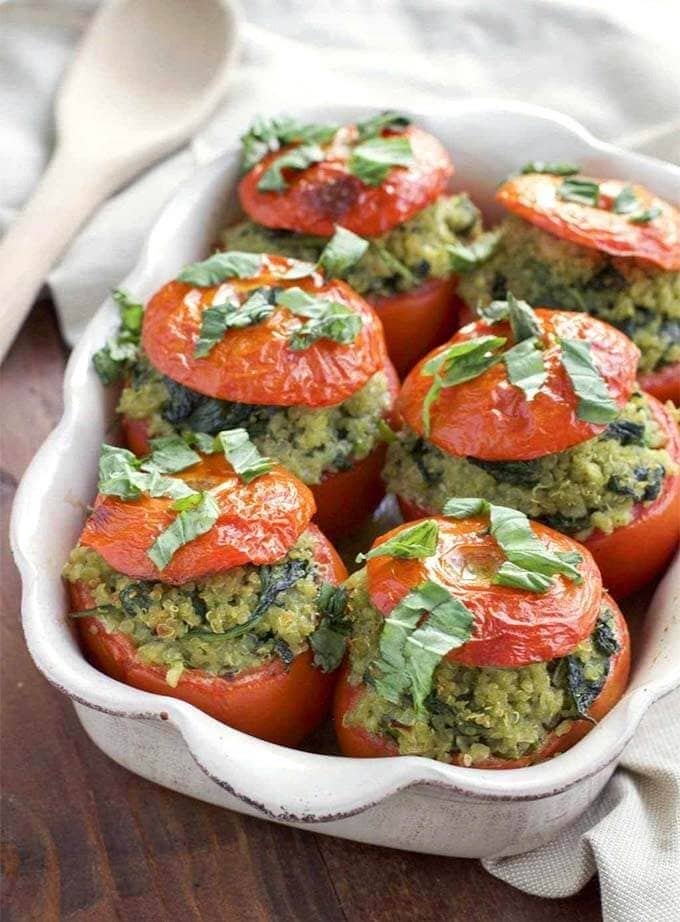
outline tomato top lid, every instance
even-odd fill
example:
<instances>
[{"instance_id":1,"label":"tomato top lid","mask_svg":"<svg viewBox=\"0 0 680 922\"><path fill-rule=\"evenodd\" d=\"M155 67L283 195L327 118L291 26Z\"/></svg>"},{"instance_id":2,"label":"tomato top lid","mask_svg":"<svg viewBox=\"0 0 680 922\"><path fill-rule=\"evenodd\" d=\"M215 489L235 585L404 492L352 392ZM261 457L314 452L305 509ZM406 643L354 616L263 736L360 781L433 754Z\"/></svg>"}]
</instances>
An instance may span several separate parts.
<instances>
[{"instance_id":1,"label":"tomato top lid","mask_svg":"<svg viewBox=\"0 0 680 922\"><path fill-rule=\"evenodd\" d=\"M141 344L154 367L172 379L206 396L234 402L281 406L326 406L339 404L361 388L373 374L385 366L386 352L382 326L373 308L341 280L326 281L313 266L282 257L239 253L217 253L206 261L184 268L178 280L167 283L151 298L144 315Z\"/></svg>"},{"instance_id":2,"label":"tomato top lid","mask_svg":"<svg viewBox=\"0 0 680 922\"><path fill-rule=\"evenodd\" d=\"M338 223L356 233L368 236L380 236L406 221L431 203L444 191L454 168L448 153L436 138L411 123L408 118L389 112L350 126L292 125L283 126L275 121L254 126L244 138L243 166L246 170L238 189L242 207L251 219L264 226L329 237Z\"/></svg>"},{"instance_id":3,"label":"tomato top lid","mask_svg":"<svg viewBox=\"0 0 680 922\"><path fill-rule=\"evenodd\" d=\"M430 637L413 638L452 661L479 667L505 667L514 668L566 655L593 632L602 602L602 579L590 552L573 540L545 526L529 521L517 511L491 506L491 522L486 514L455 519L439 516L398 526L376 541L366 563L370 602L388 619L401 602L413 608L416 617L410 629L430 624ZM415 528L425 528L434 529L433 551L424 557L372 556L382 546L391 547ZM507 555L536 567L529 554L537 552L544 571L552 569L544 560L571 561L571 575L554 574L550 578L512 563ZM429 584L443 592L444 606L453 599L452 623L448 625L427 601ZM519 522L525 533L523 547L507 535ZM461 631L461 620L456 618L456 605L460 613L467 611L468 626ZM482 504L481 500L461 500L464 515L466 504ZM399 622L406 622L401 606L397 613ZM519 587L533 584L534 592Z\"/></svg>"},{"instance_id":4,"label":"tomato top lid","mask_svg":"<svg viewBox=\"0 0 680 922\"><path fill-rule=\"evenodd\" d=\"M615 256L636 258L650 262L668 271L680 271L680 210L659 198L643 186L618 180L598 180L580 176L561 176L548 173L527 173L510 178L500 186L496 195L497 200L513 213L559 238Z\"/></svg>"},{"instance_id":5,"label":"tomato top lid","mask_svg":"<svg viewBox=\"0 0 680 922\"><path fill-rule=\"evenodd\" d=\"M258 455L244 430L229 430L225 435L231 464L222 452L203 457L168 476L162 459L168 457L168 443L176 454L180 438L154 440L155 451L145 463L126 450L104 446L100 468L100 491L80 538L80 544L95 549L112 568L130 577L178 585L245 564L267 565L282 559L306 528L316 508L311 491L284 468Z\"/></svg>"},{"instance_id":6,"label":"tomato top lid","mask_svg":"<svg viewBox=\"0 0 680 922\"><path fill-rule=\"evenodd\" d=\"M489 311L490 316L464 326L449 342L430 353L407 376L397 402L397 412L410 428L450 455L494 461L527 460L562 451L599 434L615 418L634 390L639 350L625 335L607 324L582 313L531 308L508 295L508 302L494 302ZM501 319L493 320L494 310Z\"/></svg>"}]
</instances>

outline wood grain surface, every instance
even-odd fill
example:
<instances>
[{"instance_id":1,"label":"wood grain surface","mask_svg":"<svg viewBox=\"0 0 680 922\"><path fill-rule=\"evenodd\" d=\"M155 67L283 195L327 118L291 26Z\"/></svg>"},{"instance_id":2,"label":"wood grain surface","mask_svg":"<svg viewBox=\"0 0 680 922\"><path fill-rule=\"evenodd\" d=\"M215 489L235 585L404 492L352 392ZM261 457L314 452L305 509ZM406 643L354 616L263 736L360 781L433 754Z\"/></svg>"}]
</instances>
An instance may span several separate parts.
<instances>
[{"instance_id":1,"label":"wood grain surface","mask_svg":"<svg viewBox=\"0 0 680 922\"><path fill-rule=\"evenodd\" d=\"M20 627L18 577L7 547L7 520L16 485L31 456L57 420L61 404L61 382L66 356L49 303L36 306L0 373L2 460L2 609L1 638L2 822L0 911L4 922L71 920L277 920L391 922L426 920L481 922L556 922L577 918L582 922L601 919L597 885L592 883L573 899L548 901L526 896L486 874L478 862L397 852L293 830L195 801L142 780L108 760L86 737L69 702L36 671L25 648Z\"/></svg>"}]
</instances>

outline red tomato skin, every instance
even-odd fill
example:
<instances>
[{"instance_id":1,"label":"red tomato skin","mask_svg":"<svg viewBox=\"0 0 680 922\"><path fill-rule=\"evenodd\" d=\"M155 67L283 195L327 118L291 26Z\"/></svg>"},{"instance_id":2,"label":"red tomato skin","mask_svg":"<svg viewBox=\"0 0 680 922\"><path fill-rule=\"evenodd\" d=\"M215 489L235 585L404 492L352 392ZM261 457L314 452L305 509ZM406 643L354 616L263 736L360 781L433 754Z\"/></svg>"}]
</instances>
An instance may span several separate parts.
<instances>
[{"instance_id":1,"label":"red tomato skin","mask_svg":"<svg viewBox=\"0 0 680 922\"><path fill-rule=\"evenodd\" d=\"M658 370L641 374L639 379L641 388L662 402L670 400L678 406L680 402L680 363L673 364L664 366Z\"/></svg>"},{"instance_id":2,"label":"red tomato skin","mask_svg":"<svg viewBox=\"0 0 680 922\"><path fill-rule=\"evenodd\" d=\"M601 577L590 553L574 540L537 523L532 523L532 529L539 539L554 551L578 551L582 559L579 568L583 580L578 585L558 575L546 593L536 594L490 583L488 572L494 572L505 558L497 543L488 533L488 518L453 520L433 515L439 526L439 537L436 555L422 559L401 559L389 557L374 557L366 562L370 602L386 617L411 590L428 579L448 588L469 608L475 618L472 638L447 655L450 660L472 666L489 666L512 668L549 660L566 654L593 630L599 611L602 589ZM374 542L373 548L411 525L407 523L394 528Z\"/></svg>"},{"instance_id":3,"label":"red tomato skin","mask_svg":"<svg viewBox=\"0 0 680 922\"><path fill-rule=\"evenodd\" d=\"M662 214L651 222L642 224L631 223L629 214L617 214L610 210L561 200L556 193L564 178L546 174L527 174L513 177L501 185L496 194L496 200L516 215L559 238L615 256L635 258L650 262L668 271L680 271L680 212L672 205L658 198L642 186L632 185L643 210L656 206L662 209ZM628 184L618 180L600 181L600 202L609 208L620 191Z\"/></svg>"},{"instance_id":4,"label":"red tomato skin","mask_svg":"<svg viewBox=\"0 0 680 922\"><path fill-rule=\"evenodd\" d=\"M312 651L308 650L295 657L288 670L278 657L263 665L228 678L215 676L198 669L186 669L174 689L165 682L165 668L144 664L138 657L134 646L127 636L119 632L108 633L102 622L95 617L77 619L77 629L82 645L93 664L113 678L139 689L186 701L223 723L243 732L280 745L295 746L318 726L328 711L337 674L326 674L314 668ZM317 544L316 558L324 568L324 579L336 585L347 577L346 571L333 547L315 526L311 525ZM88 586L76 583L69 586L75 611L93 606Z\"/></svg>"},{"instance_id":5,"label":"red tomato skin","mask_svg":"<svg viewBox=\"0 0 680 922\"><path fill-rule=\"evenodd\" d=\"M128 503L113 496L98 495L80 538L80 544L94 548L114 569L133 578L155 580L177 585L190 580L246 563L265 564L281 559L306 528L315 510L314 498L308 488L279 465L266 474L245 485L221 455L203 456L199 463L174 475L199 489L222 486L217 498L221 514L213 528L179 548L163 571L158 570L147 554L156 538L178 515L171 509L172 499L144 497Z\"/></svg>"},{"instance_id":6,"label":"red tomato skin","mask_svg":"<svg viewBox=\"0 0 680 922\"><path fill-rule=\"evenodd\" d=\"M449 343L424 358L405 379L397 404L397 413L416 432L451 455L489 460L529 460L550 453L562 451L602 432L607 427L578 419L576 415L577 398L560 359L561 351L557 345L550 345L544 352L544 361L548 377L540 392L529 403L519 388L509 384L504 363L500 362L477 377L453 387L444 388L430 408L430 433L425 435L422 413L423 402L433 380L432 376L423 374L424 365L450 345L485 335L505 336L513 343L508 323L491 324L481 318L458 331ZM551 336L589 342L594 359L617 405L622 408L634 389L639 350L627 337L609 325L585 314L539 308L535 312L546 332Z\"/></svg>"},{"instance_id":7,"label":"red tomato skin","mask_svg":"<svg viewBox=\"0 0 680 922\"><path fill-rule=\"evenodd\" d=\"M268 271L250 280L232 280L227 284L200 289L179 281L170 281L151 298L144 316L142 343L149 360L158 371L189 388L211 397L236 402L282 406L300 406L319 407L339 404L360 389L385 362L386 352L382 326L373 308L342 281L334 280L325 284L318 273L304 279L284 280ZM317 341L305 350L291 350L288 345L289 337L306 321L285 308L278 307L270 317L255 325L229 330L205 357L195 358L194 349L199 337L203 311L234 292L241 293L268 284L284 287L300 287L306 292L343 303L362 317L363 324L354 342L347 345L325 339ZM282 257L264 257L273 268L282 270L294 264Z\"/></svg>"},{"instance_id":8,"label":"red tomato skin","mask_svg":"<svg viewBox=\"0 0 680 922\"><path fill-rule=\"evenodd\" d=\"M245 175L239 184L238 192L242 208L252 220L267 227L330 237L338 224L362 236L381 236L409 219L429 205L445 190L454 169L450 157L439 141L420 128L411 125L402 133L410 140L415 162L411 167L393 167L384 181L378 186L369 186L351 173L348 167L349 151L347 144L356 139L356 130L351 126L340 130L327 150L327 159L300 171L289 171L288 188L280 192L262 192L256 188L261 176L281 152L270 154Z\"/></svg>"},{"instance_id":9,"label":"red tomato skin","mask_svg":"<svg viewBox=\"0 0 680 922\"><path fill-rule=\"evenodd\" d=\"M404 376L422 357L451 336L457 327L458 312L462 302L456 294L457 277L451 276L443 279L430 279L412 291L392 295L366 298L374 307L383 325L388 354L400 376Z\"/></svg>"},{"instance_id":10,"label":"red tomato skin","mask_svg":"<svg viewBox=\"0 0 680 922\"><path fill-rule=\"evenodd\" d=\"M593 532L583 543L592 555L601 573L603 584L615 599L624 598L661 575L673 556L680 539L680 473L666 478L661 495L650 505L639 504L634 508L632 521L608 534L598 531ZM667 433L669 440L667 449L675 462L680 464L680 435L672 417L664 406L650 395L646 395L659 426ZM431 515L428 511L404 497L397 497L402 514L407 521L416 520Z\"/></svg>"},{"instance_id":11,"label":"red tomato skin","mask_svg":"<svg viewBox=\"0 0 680 922\"><path fill-rule=\"evenodd\" d=\"M346 727L343 722L346 714L354 708L366 690L365 684L351 685L348 680L348 668L344 665L339 677L334 696L334 721L337 738L343 755L358 758L393 757L399 755L397 744L386 736L379 736L357 726ZM608 678L603 688L589 710L589 715L598 722L609 712L622 696L627 685L630 668L630 637L626 623L616 604L605 594L602 599L613 609L622 648L613 657ZM541 747L534 753L518 759L507 759L492 757L469 767L479 769L512 769L540 763L571 748L592 729L592 724L585 720L575 720L567 733L559 736L555 733L549 734ZM450 757L450 763L464 766L461 756L457 754Z\"/></svg>"}]
</instances>

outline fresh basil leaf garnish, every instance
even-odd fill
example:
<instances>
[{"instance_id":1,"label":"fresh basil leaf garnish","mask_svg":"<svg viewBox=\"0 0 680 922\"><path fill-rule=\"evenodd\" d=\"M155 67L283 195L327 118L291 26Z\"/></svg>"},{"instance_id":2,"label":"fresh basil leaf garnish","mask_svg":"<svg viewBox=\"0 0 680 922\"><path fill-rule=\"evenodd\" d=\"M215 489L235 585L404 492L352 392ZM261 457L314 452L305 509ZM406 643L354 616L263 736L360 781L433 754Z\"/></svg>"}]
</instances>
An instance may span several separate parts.
<instances>
[{"instance_id":1,"label":"fresh basil leaf garnish","mask_svg":"<svg viewBox=\"0 0 680 922\"><path fill-rule=\"evenodd\" d=\"M509 561L505 561L494 575L493 582L499 585L539 593L545 593L553 583L551 577L522 568Z\"/></svg>"},{"instance_id":2,"label":"fresh basil leaf garnish","mask_svg":"<svg viewBox=\"0 0 680 922\"><path fill-rule=\"evenodd\" d=\"M507 341L506 337L483 336L452 345L423 365L422 374L433 376L433 382L423 402L422 417L425 434L430 435L430 408L444 388L451 387L477 377L499 362L503 356L497 352Z\"/></svg>"},{"instance_id":3,"label":"fresh basil leaf garnish","mask_svg":"<svg viewBox=\"0 0 680 922\"><path fill-rule=\"evenodd\" d=\"M637 224L645 224L650 222L661 216L662 212L662 208L658 205L653 205L652 207L631 215L628 219L630 223Z\"/></svg>"},{"instance_id":4,"label":"fresh basil leaf garnish","mask_svg":"<svg viewBox=\"0 0 680 922\"><path fill-rule=\"evenodd\" d=\"M153 468L164 474L172 474L183 470L199 462L201 457L189 447L184 439L176 434L151 440L151 453L141 465L142 470Z\"/></svg>"},{"instance_id":5,"label":"fresh basil leaf garnish","mask_svg":"<svg viewBox=\"0 0 680 922\"><path fill-rule=\"evenodd\" d=\"M559 176L571 176L580 173L580 167L570 163L543 161L538 160L536 161L531 161L524 165L521 170L521 174L530 174L534 173L543 174L549 174Z\"/></svg>"},{"instance_id":6,"label":"fresh basil leaf garnish","mask_svg":"<svg viewBox=\"0 0 680 922\"><path fill-rule=\"evenodd\" d=\"M347 616L348 590L342 586L334 586L328 583L323 583L319 590L317 605L321 618L318 626L309 639L314 653L314 664L324 672L331 672L337 669L343 659L351 626Z\"/></svg>"},{"instance_id":7,"label":"fresh basil leaf garnish","mask_svg":"<svg viewBox=\"0 0 680 922\"><path fill-rule=\"evenodd\" d=\"M260 476L269 472L276 463L273 459L263 456L252 442L246 430L241 428L221 431L216 438L223 450L226 458L243 482L248 483Z\"/></svg>"},{"instance_id":8,"label":"fresh basil leaf garnish","mask_svg":"<svg viewBox=\"0 0 680 922\"><path fill-rule=\"evenodd\" d=\"M362 258L369 246L369 241L338 225L333 236L326 245L321 254L317 265L329 277L343 276L346 272Z\"/></svg>"},{"instance_id":9,"label":"fresh basil leaf garnish","mask_svg":"<svg viewBox=\"0 0 680 922\"><path fill-rule=\"evenodd\" d=\"M632 187L629 184L623 187L614 200L612 207L613 211L618 214L627 214L635 211L639 209L639 202Z\"/></svg>"},{"instance_id":10,"label":"fresh basil leaf garnish","mask_svg":"<svg viewBox=\"0 0 680 922\"><path fill-rule=\"evenodd\" d=\"M211 287L232 278L253 278L260 274L262 263L262 258L260 254L256 254L238 251L226 251L215 253L206 260L190 264L183 268L177 277L180 281L200 287Z\"/></svg>"},{"instance_id":11,"label":"fresh basil leaf garnish","mask_svg":"<svg viewBox=\"0 0 680 922\"><path fill-rule=\"evenodd\" d=\"M182 512L183 511L195 508L202 502L202 494L198 492L176 499L171 505L170 508L174 511Z\"/></svg>"},{"instance_id":12,"label":"fresh basil leaf garnish","mask_svg":"<svg viewBox=\"0 0 680 922\"><path fill-rule=\"evenodd\" d=\"M194 350L194 357L198 358L207 356L216 344L222 340L227 330L242 328L259 323L271 316L274 311L274 307L269 298L269 290L262 288L254 290L241 305L235 299L204 309L201 321L201 329Z\"/></svg>"},{"instance_id":13,"label":"fresh basil leaf garnish","mask_svg":"<svg viewBox=\"0 0 680 922\"><path fill-rule=\"evenodd\" d=\"M323 161L325 157L323 149L317 144L303 144L288 151L275 159L263 173L257 184L257 190L265 192L279 192L284 190L289 186L283 175L283 169L305 170L313 164Z\"/></svg>"},{"instance_id":14,"label":"fresh basil leaf garnish","mask_svg":"<svg viewBox=\"0 0 680 922\"><path fill-rule=\"evenodd\" d=\"M356 563L384 556L403 559L414 558L426 558L432 556L436 552L439 530L437 522L431 519L426 519L400 532L395 536L370 550L365 554L361 553L356 556Z\"/></svg>"},{"instance_id":15,"label":"fresh basil leaf garnish","mask_svg":"<svg viewBox=\"0 0 680 922\"><path fill-rule=\"evenodd\" d=\"M500 233L496 231L489 231L480 235L476 240L469 244L456 243L447 245L447 252L449 253L452 271L458 273L464 273L476 268L483 264L496 252L500 239Z\"/></svg>"},{"instance_id":16,"label":"fresh basil leaf garnish","mask_svg":"<svg viewBox=\"0 0 680 922\"><path fill-rule=\"evenodd\" d=\"M504 353L503 357L509 380L512 384L520 388L528 401L532 400L540 390L547 379L547 374L540 345L537 340L532 338L523 340Z\"/></svg>"},{"instance_id":17,"label":"fresh basil leaf garnish","mask_svg":"<svg viewBox=\"0 0 680 922\"><path fill-rule=\"evenodd\" d=\"M380 185L394 166L408 167L412 165L414 161L410 140L406 137L398 136L386 137L377 136L368 139L360 143L353 148L348 163L349 171L367 185L376 186Z\"/></svg>"},{"instance_id":18,"label":"fresh basil leaf garnish","mask_svg":"<svg viewBox=\"0 0 680 922\"><path fill-rule=\"evenodd\" d=\"M179 549L201 535L207 533L213 527L219 516L219 507L215 499L211 494L206 492L201 494L199 503L191 508L181 511L170 525L160 533L146 554L160 571L165 569Z\"/></svg>"},{"instance_id":19,"label":"fresh basil leaf garnish","mask_svg":"<svg viewBox=\"0 0 680 922\"><path fill-rule=\"evenodd\" d=\"M379 658L373 663L379 673L374 678L375 687L381 696L394 703L398 703L403 692L411 692L415 707L420 710L431 689L433 672L442 657L468 640L472 634L473 616L467 607L446 589L433 581L427 580L406 595L393 609L384 622L379 645ZM430 618L418 629L421 617L427 613Z\"/></svg>"},{"instance_id":20,"label":"fresh basil leaf garnish","mask_svg":"<svg viewBox=\"0 0 680 922\"><path fill-rule=\"evenodd\" d=\"M557 190L557 195L564 201L596 207L598 206L600 191L599 185L596 181L580 178L568 178L561 183Z\"/></svg>"},{"instance_id":21,"label":"fresh basil leaf garnish","mask_svg":"<svg viewBox=\"0 0 680 922\"><path fill-rule=\"evenodd\" d=\"M142 462L130 451L120 447L103 444L101 448L99 464L98 493L105 495L114 496L124 500L138 499L142 492L140 484L145 482L144 475L140 475L139 467Z\"/></svg>"},{"instance_id":22,"label":"fresh basil leaf garnish","mask_svg":"<svg viewBox=\"0 0 680 922\"><path fill-rule=\"evenodd\" d=\"M320 339L328 339L343 344L349 344L354 342L363 324L362 317L342 303L323 298L315 297L296 287L292 287L278 292L276 298L276 304L287 308L297 315L310 319L292 334L289 340L289 348L296 351L305 349Z\"/></svg>"},{"instance_id":23,"label":"fresh basil leaf garnish","mask_svg":"<svg viewBox=\"0 0 680 922\"><path fill-rule=\"evenodd\" d=\"M582 420L600 424L609 423L619 415L619 410L606 384L593 360L590 343L580 340L562 339L561 344L561 361L577 396L577 417Z\"/></svg>"},{"instance_id":24,"label":"fresh basil leaf garnish","mask_svg":"<svg viewBox=\"0 0 680 922\"><path fill-rule=\"evenodd\" d=\"M130 295L119 289L113 291L112 296L118 307L121 322L118 333L110 338L105 346L95 353L92 359L95 370L103 384L108 385L120 379L138 358L143 316L143 305L133 301Z\"/></svg>"},{"instance_id":25,"label":"fresh basil leaf garnish","mask_svg":"<svg viewBox=\"0 0 680 922\"><path fill-rule=\"evenodd\" d=\"M380 135L385 130L398 131L402 131L412 123L410 118L393 110L386 110L371 118L358 122L356 126L358 133L358 137L359 141L364 141Z\"/></svg>"},{"instance_id":26,"label":"fresh basil leaf garnish","mask_svg":"<svg viewBox=\"0 0 680 922\"><path fill-rule=\"evenodd\" d=\"M241 137L242 146L241 165L242 174L248 172L268 154L277 151L283 146L294 143L313 143L322 144L330 142L338 130L339 125L329 124L304 124L291 117L283 116L270 119L256 118L247 133Z\"/></svg>"},{"instance_id":27,"label":"fresh basil leaf garnish","mask_svg":"<svg viewBox=\"0 0 680 922\"><path fill-rule=\"evenodd\" d=\"M493 323L505 320L509 320L516 344L527 339L535 339L541 335L541 327L534 311L528 303L515 297L512 293L508 292L506 301L497 300L493 301L487 306L480 306L480 314L487 321Z\"/></svg>"}]
</instances>

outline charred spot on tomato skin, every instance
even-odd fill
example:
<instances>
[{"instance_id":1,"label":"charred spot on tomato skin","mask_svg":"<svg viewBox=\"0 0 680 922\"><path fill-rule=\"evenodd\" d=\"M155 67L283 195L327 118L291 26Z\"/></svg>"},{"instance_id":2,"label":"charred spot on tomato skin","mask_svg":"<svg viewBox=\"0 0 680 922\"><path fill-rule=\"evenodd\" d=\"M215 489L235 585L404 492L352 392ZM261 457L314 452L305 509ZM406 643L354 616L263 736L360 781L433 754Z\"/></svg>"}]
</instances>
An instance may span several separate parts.
<instances>
[{"instance_id":1,"label":"charred spot on tomato skin","mask_svg":"<svg viewBox=\"0 0 680 922\"><path fill-rule=\"evenodd\" d=\"M340 222L342 217L354 207L359 200L362 189L362 182L352 175L342 175L337 178L319 185L310 186L304 190L304 201L306 206L323 218Z\"/></svg>"}]
</instances>

